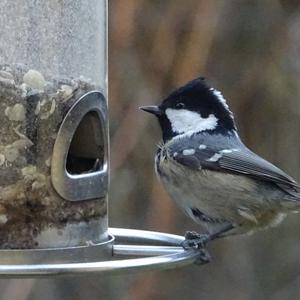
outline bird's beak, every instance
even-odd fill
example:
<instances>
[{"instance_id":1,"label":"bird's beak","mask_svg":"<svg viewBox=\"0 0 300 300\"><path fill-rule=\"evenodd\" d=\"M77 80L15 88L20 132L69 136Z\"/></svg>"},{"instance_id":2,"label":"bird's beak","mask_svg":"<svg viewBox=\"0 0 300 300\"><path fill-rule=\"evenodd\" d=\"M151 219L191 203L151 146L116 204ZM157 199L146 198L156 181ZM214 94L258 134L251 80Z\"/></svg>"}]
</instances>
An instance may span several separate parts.
<instances>
[{"instance_id":1,"label":"bird's beak","mask_svg":"<svg viewBox=\"0 0 300 300\"><path fill-rule=\"evenodd\" d=\"M162 111L159 106L143 106L139 108L144 111L155 115L158 116L162 115Z\"/></svg>"}]
</instances>

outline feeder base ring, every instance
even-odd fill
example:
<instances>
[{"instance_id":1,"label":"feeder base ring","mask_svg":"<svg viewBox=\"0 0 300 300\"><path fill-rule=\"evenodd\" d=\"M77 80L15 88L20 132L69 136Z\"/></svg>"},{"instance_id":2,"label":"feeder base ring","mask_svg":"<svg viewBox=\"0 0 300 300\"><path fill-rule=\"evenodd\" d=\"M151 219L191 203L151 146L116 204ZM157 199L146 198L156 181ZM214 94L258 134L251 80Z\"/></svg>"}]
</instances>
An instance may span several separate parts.
<instances>
[{"instance_id":1,"label":"feeder base ring","mask_svg":"<svg viewBox=\"0 0 300 300\"><path fill-rule=\"evenodd\" d=\"M184 237L176 235L157 232L131 229L111 228L108 230L110 238L107 242L95 245L90 245L82 247L51 249L17 250L0 250L0 277L4 278L11 277L19 278L22 277L37 277L67 275L76 275L92 273L115 274L132 271L140 271L150 269L168 269L187 265L195 262L200 256L200 252L193 249L185 250L180 245ZM135 258L142 256L142 258Z\"/></svg>"}]
</instances>

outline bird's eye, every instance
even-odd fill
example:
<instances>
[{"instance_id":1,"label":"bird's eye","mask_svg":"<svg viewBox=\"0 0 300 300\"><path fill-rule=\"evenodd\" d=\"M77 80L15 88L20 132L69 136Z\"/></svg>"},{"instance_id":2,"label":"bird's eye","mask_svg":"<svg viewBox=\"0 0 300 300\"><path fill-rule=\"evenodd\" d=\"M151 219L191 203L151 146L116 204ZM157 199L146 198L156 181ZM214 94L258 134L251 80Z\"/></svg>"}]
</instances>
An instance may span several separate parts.
<instances>
[{"instance_id":1,"label":"bird's eye","mask_svg":"<svg viewBox=\"0 0 300 300\"><path fill-rule=\"evenodd\" d=\"M176 109L181 109L185 108L185 104L180 102L181 103L177 103L175 106Z\"/></svg>"}]
</instances>

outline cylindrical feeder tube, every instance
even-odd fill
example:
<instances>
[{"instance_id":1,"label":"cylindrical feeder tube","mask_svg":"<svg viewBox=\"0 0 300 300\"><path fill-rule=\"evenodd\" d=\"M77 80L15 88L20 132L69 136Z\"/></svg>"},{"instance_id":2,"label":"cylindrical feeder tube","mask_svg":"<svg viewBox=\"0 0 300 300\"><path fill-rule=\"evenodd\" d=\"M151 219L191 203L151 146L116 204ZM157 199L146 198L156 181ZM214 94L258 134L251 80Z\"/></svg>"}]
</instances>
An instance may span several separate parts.
<instances>
[{"instance_id":1,"label":"cylindrical feeder tube","mask_svg":"<svg viewBox=\"0 0 300 300\"><path fill-rule=\"evenodd\" d=\"M83 246L108 241L107 227L108 141L106 90L106 0L56 0L46 1L24 0L1 0L0 5L0 188L0 248L16 249L55 248Z\"/></svg>"}]
</instances>

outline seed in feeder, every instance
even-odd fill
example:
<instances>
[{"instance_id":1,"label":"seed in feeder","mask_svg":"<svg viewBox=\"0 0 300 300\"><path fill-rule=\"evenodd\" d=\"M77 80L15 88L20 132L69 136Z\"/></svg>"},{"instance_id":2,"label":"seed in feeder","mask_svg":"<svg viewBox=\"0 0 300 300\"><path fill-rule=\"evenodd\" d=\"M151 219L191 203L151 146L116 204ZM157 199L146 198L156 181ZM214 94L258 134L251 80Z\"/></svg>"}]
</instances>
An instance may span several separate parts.
<instances>
[{"instance_id":1,"label":"seed in feeder","mask_svg":"<svg viewBox=\"0 0 300 300\"><path fill-rule=\"evenodd\" d=\"M7 79L13 81L14 81L14 78L12 74L6 71L2 71L4 70L0 71L0 77L5 78L3 79Z\"/></svg>"},{"instance_id":2,"label":"seed in feeder","mask_svg":"<svg viewBox=\"0 0 300 300\"><path fill-rule=\"evenodd\" d=\"M51 166L51 156L49 157L48 158L45 162L45 164L48 168L49 167Z\"/></svg>"},{"instance_id":3,"label":"seed in feeder","mask_svg":"<svg viewBox=\"0 0 300 300\"><path fill-rule=\"evenodd\" d=\"M10 185L1 189L1 200L6 201L15 201L15 199L19 198L19 196L22 192L22 186L20 185Z\"/></svg>"},{"instance_id":4,"label":"seed in feeder","mask_svg":"<svg viewBox=\"0 0 300 300\"><path fill-rule=\"evenodd\" d=\"M5 71L11 73L12 73L12 71L11 67L10 67L7 65L2 67L3 71Z\"/></svg>"},{"instance_id":5,"label":"seed in feeder","mask_svg":"<svg viewBox=\"0 0 300 300\"><path fill-rule=\"evenodd\" d=\"M48 119L54 112L56 107L56 103L55 99L52 99L50 110L40 115L40 119L43 120ZM40 104L43 105L43 103Z\"/></svg>"},{"instance_id":6,"label":"seed in feeder","mask_svg":"<svg viewBox=\"0 0 300 300\"><path fill-rule=\"evenodd\" d=\"M51 205L52 200L51 199L50 197L42 197L40 200L42 205L48 206Z\"/></svg>"},{"instance_id":7,"label":"seed in feeder","mask_svg":"<svg viewBox=\"0 0 300 300\"><path fill-rule=\"evenodd\" d=\"M7 223L8 219L6 215L5 214L1 214L0 217L0 224L4 224Z\"/></svg>"},{"instance_id":8,"label":"seed in feeder","mask_svg":"<svg viewBox=\"0 0 300 300\"><path fill-rule=\"evenodd\" d=\"M32 165L29 165L21 169L21 172L24 177L25 181L27 178L28 180L32 178L33 178L37 171L36 172L36 167Z\"/></svg>"},{"instance_id":9,"label":"seed in feeder","mask_svg":"<svg viewBox=\"0 0 300 300\"><path fill-rule=\"evenodd\" d=\"M19 155L19 153L18 149L12 146L13 145L9 145L7 146L6 146L4 150L4 154L7 160L7 161L12 162L16 160Z\"/></svg>"},{"instance_id":10,"label":"seed in feeder","mask_svg":"<svg viewBox=\"0 0 300 300\"><path fill-rule=\"evenodd\" d=\"M39 181L37 180L33 182L32 185L32 190L36 190L40 189L45 186L45 181Z\"/></svg>"},{"instance_id":11,"label":"seed in feeder","mask_svg":"<svg viewBox=\"0 0 300 300\"><path fill-rule=\"evenodd\" d=\"M5 115L7 116L10 121L21 121L25 120L25 109L23 105L19 103L18 103L11 107L6 107L5 111Z\"/></svg>"},{"instance_id":12,"label":"seed in feeder","mask_svg":"<svg viewBox=\"0 0 300 300\"><path fill-rule=\"evenodd\" d=\"M0 73L0 80L2 84L3 85L7 87L15 86L14 85L15 83L14 78L12 74L6 71L1 70Z\"/></svg>"},{"instance_id":13,"label":"seed in feeder","mask_svg":"<svg viewBox=\"0 0 300 300\"><path fill-rule=\"evenodd\" d=\"M56 103L55 99L53 99L51 105L50 112L49 110L49 115L52 115L54 112L56 107Z\"/></svg>"},{"instance_id":14,"label":"seed in feeder","mask_svg":"<svg viewBox=\"0 0 300 300\"><path fill-rule=\"evenodd\" d=\"M22 92L22 97L26 97L27 94L30 88L26 85L28 84L23 83L19 86Z\"/></svg>"},{"instance_id":15,"label":"seed in feeder","mask_svg":"<svg viewBox=\"0 0 300 300\"><path fill-rule=\"evenodd\" d=\"M23 82L33 89L42 90L43 90L44 86L45 86L46 82L43 76L40 72L30 69L23 77Z\"/></svg>"},{"instance_id":16,"label":"seed in feeder","mask_svg":"<svg viewBox=\"0 0 300 300\"><path fill-rule=\"evenodd\" d=\"M71 87L68 85L61 85L61 91L62 91L65 98L66 98L70 97L73 93L73 91L72 87Z\"/></svg>"},{"instance_id":17,"label":"seed in feeder","mask_svg":"<svg viewBox=\"0 0 300 300\"><path fill-rule=\"evenodd\" d=\"M12 146L16 148L17 149L21 150L22 149L26 149L32 146L33 144L31 140L27 138L26 139L22 139L16 140L16 141L12 143Z\"/></svg>"},{"instance_id":18,"label":"seed in feeder","mask_svg":"<svg viewBox=\"0 0 300 300\"><path fill-rule=\"evenodd\" d=\"M6 215L0 215L0 223L3 224L7 223L8 219Z\"/></svg>"},{"instance_id":19,"label":"seed in feeder","mask_svg":"<svg viewBox=\"0 0 300 300\"><path fill-rule=\"evenodd\" d=\"M48 103L46 99L42 99L41 104L40 104L42 108L45 104L47 104Z\"/></svg>"},{"instance_id":20,"label":"seed in feeder","mask_svg":"<svg viewBox=\"0 0 300 300\"><path fill-rule=\"evenodd\" d=\"M33 143L27 136L23 134L19 131L21 126L22 125L18 125L17 127L13 129L14 131L21 139L26 140L27 146L28 147L32 146L33 144Z\"/></svg>"},{"instance_id":21,"label":"seed in feeder","mask_svg":"<svg viewBox=\"0 0 300 300\"><path fill-rule=\"evenodd\" d=\"M0 166L2 166L4 164L5 160L5 156L2 154L0 154Z\"/></svg>"},{"instance_id":22,"label":"seed in feeder","mask_svg":"<svg viewBox=\"0 0 300 300\"><path fill-rule=\"evenodd\" d=\"M6 208L2 205L0 205L0 224L4 224L8 221L7 212Z\"/></svg>"},{"instance_id":23,"label":"seed in feeder","mask_svg":"<svg viewBox=\"0 0 300 300\"><path fill-rule=\"evenodd\" d=\"M38 101L35 109L34 114L37 115L39 114L41 109L41 105L40 101Z\"/></svg>"}]
</instances>

